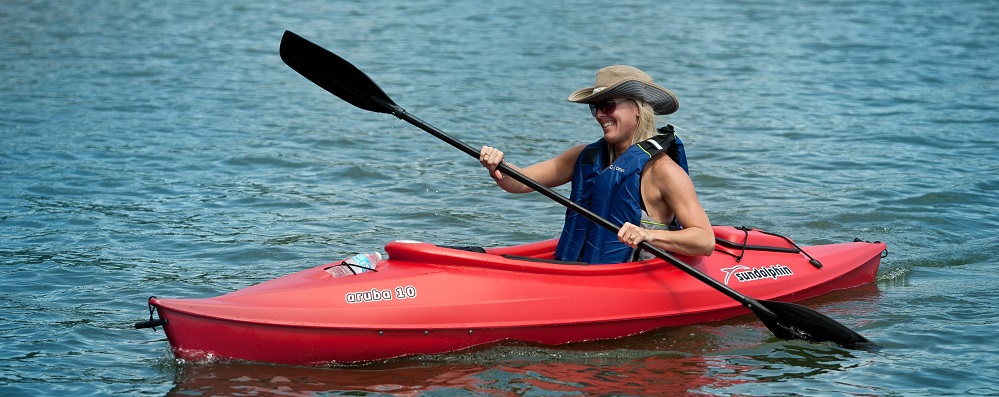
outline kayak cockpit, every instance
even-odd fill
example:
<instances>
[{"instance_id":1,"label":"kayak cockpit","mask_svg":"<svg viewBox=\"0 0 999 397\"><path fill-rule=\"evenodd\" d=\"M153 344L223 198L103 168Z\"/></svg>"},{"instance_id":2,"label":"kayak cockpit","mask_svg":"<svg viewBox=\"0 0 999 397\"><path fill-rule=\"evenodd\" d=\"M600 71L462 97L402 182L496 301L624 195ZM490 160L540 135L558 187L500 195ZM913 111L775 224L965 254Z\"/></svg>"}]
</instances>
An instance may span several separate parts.
<instances>
[{"instance_id":1,"label":"kayak cockpit","mask_svg":"<svg viewBox=\"0 0 999 397\"><path fill-rule=\"evenodd\" d=\"M526 272L558 274L615 274L656 269L666 266L670 266L668 262L658 258L643 261L614 264L604 264L590 265L581 262L559 261L553 259L557 238L519 245L492 248L440 246L429 243L403 240L390 242L384 248L393 261L410 262L446 266L462 266ZM726 226L714 226L713 230L717 242L715 254L724 254L741 259L748 251L762 251L810 256L799 248L792 240L786 237L751 228ZM676 256L682 261L694 267L698 267L705 257L701 256L696 257Z\"/></svg>"}]
</instances>

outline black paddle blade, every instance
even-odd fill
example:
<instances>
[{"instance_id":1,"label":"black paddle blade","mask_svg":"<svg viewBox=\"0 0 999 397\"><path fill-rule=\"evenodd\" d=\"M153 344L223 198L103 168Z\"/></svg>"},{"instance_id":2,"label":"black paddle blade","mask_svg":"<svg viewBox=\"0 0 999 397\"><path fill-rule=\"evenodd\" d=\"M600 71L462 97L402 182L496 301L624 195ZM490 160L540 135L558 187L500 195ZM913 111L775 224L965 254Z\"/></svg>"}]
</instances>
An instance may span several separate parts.
<instances>
[{"instance_id":1,"label":"black paddle blade","mask_svg":"<svg viewBox=\"0 0 999 397\"><path fill-rule=\"evenodd\" d=\"M777 316L771 316L763 311L752 308L757 315L772 333L779 338L786 339L800 339L812 342L832 342L847 348L874 345L869 340L836 321L822 314L800 305L784 302L762 300L756 301Z\"/></svg>"},{"instance_id":2,"label":"black paddle blade","mask_svg":"<svg viewBox=\"0 0 999 397\"><path fill-rule=\"evenodd\" d=\"M364 110L382 113L393 113L396 105L373 80L346 60L290 31L285 31L280 46L280 56L285 63L311 81L347 102Z\"/></svg>"}]
</instances>

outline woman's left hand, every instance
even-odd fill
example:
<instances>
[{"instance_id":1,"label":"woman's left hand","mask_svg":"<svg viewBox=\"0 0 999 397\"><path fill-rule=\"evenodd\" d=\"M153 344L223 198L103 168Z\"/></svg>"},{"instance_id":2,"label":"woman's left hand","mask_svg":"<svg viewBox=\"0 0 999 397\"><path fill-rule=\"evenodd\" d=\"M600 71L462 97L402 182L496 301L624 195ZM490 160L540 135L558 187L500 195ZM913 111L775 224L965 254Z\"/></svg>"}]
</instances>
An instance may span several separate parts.
<instances>
[{"instance_id":1,"label":"woman's left hand","mask_svg":"<svg viewBox=\"0 0 999 397\"><path fill-rule=\"evenodd\" d=\"M491 177L498 182L503 179L503 175L497 168L504 160L504 153L496 148L485 146L484 145L480 151L480 164L484 167L488 169Z\"/></svg>"},{"instance_id":2,"label":"woman's left hand","mask_svg":"<svg viewBox=\"0 0 999 397\"><path fill-rule=\"evenodd\" d=\"M637 247L640 242L648 240L648 230L627 222L619 229L618 237L621 242L633 248Z\"/></svg>"}]
</instances>

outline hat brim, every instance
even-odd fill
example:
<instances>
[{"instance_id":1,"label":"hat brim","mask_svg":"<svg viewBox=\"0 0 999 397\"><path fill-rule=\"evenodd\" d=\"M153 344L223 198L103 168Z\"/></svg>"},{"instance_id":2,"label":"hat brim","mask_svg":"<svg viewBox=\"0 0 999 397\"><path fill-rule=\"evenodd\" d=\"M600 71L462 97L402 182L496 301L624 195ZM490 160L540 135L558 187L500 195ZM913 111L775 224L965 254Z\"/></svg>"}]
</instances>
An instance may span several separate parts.
<instances>
[{"instance_id":1,"label":"hat brim","mask_svg":"<svg viewBox=\"0 0 999 397\"><path fill-rule=\"evenodd\" d=\"M678 100L674 94L664 87L635 80L628 80L599 90L595 87L589 87L578 90L569 95L568 100L577 103L591 103L609 98L619 97L638 98L652 105L655 113L659 115L667 115L678 111Z\"/></svg>"}]
</instances>

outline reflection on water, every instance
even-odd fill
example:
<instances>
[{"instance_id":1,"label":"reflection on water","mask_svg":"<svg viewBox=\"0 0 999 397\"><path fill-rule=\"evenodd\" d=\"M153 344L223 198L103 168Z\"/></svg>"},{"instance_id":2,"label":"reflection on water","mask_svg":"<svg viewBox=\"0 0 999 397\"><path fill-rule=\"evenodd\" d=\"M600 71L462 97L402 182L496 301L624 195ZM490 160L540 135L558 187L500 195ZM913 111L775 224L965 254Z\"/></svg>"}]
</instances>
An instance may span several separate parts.
<instances>
[{"instance_id":1,"label":"reflection on water","mask_svg":"<svg viewBox=\"0 0 999 397\"><path fill-rule=\"evenodd\" d=\"M506 346L494 348L493 354L530 356L529 360L482 361L474 364L470 359L455 363L430 359L408 360L350 368L304 368L242 363L200 364L179 368L177 385L169 395L223 395L241 393L248 395L314 395L322 393L335 394L352 392L389 393L396 395L414 395L424 393L439 395L504 395L515 394L554 395L574 394L584 391L588 394L621 395L647 395L651 394L674 395L704 386L724 387L744 381L712 369L702 356L677 353L662 353L638 356L628 351L606 351L593 356L578 352ZM738 376L738 370L729 373Z\"/></svg>"},{"instance_id":2,"label":"reflection on water","mask_svg":"<svg viewBox=\"0 0 999 397\"><path fill-rule=\"evenodd\" d=\"M515 346L492 347L486 355L520 357L492 360L484 359L482 354L472 354L472 359L422 358L343 368L292 367L245 363L226 363L196 364L178 368L177 384L169 395L224 395L242 393L249 395L307 395L361 392L412 395L427 393L438 395L506 395L510 394L557 395L584 393L588 395L679 395L697 391L718 391L750 383L782 382L789 378L810 378L829 372L843 371L864 365L848 351L834 347L803 344L768 344L749 351L717 351L706 354L671 351L637 351L625 349L602 350L598 352Z\"/></svg>"}]
</instances>

